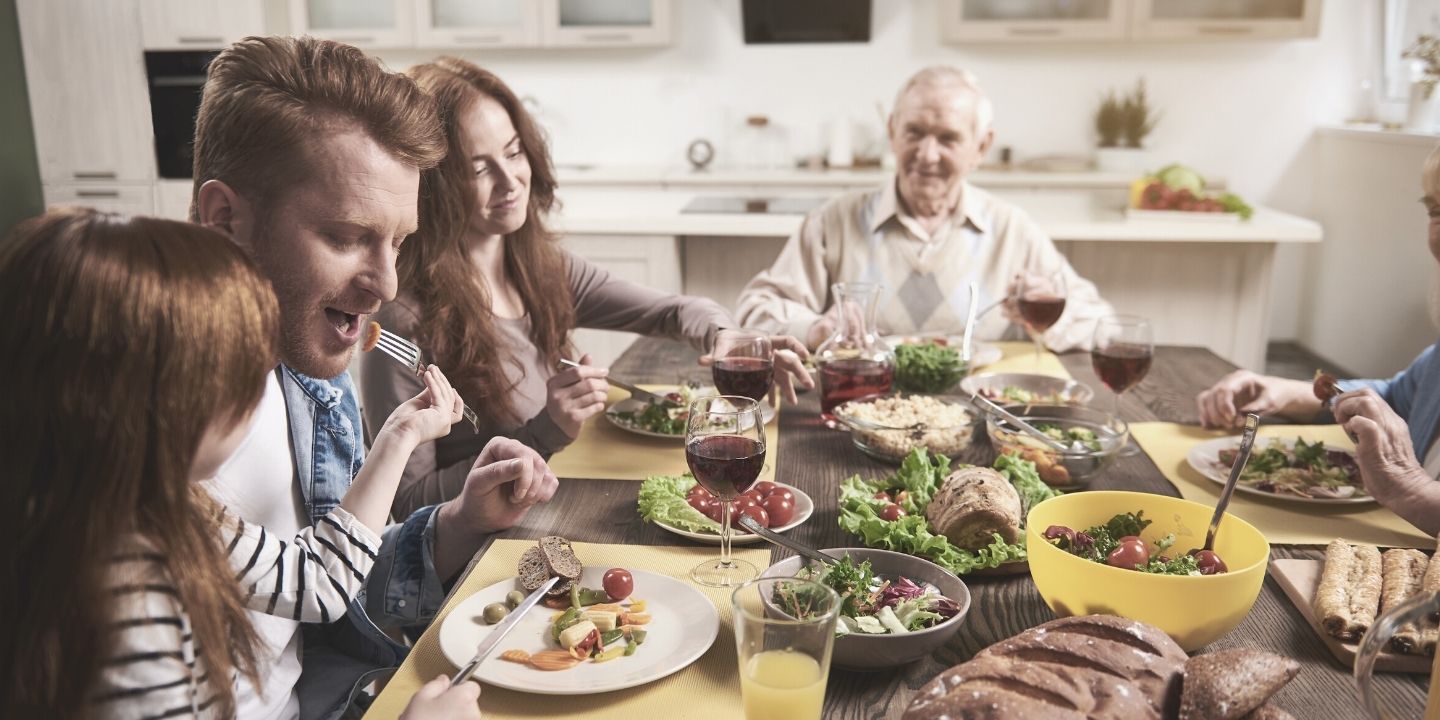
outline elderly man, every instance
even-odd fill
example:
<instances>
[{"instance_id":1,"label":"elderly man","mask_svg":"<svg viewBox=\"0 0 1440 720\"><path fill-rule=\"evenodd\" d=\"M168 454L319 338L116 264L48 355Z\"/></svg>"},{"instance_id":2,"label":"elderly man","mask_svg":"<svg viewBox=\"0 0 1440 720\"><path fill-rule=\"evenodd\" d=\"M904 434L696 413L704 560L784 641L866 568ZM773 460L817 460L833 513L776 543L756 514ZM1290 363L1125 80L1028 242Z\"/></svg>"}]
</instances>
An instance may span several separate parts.
<instances>
[{"instance_id":1,"label":"elderly man","mask_svg":"<svg viewBox=\"0 0 1440 720\"><path fill-rule=\"evenodd\" d=\"M919 71L900 89L887 129L899 166L896 177L879 189L842 195L808 215L798 233L790 238L774 265L754 278L741 293L737 314L744 325L794 335L814 348L834 331L838 309L830 292L832 282L873 281L885 286L877 316L884 332L905 334L962 329L968 306L967 282L979 285L981 308L1013 295L1020 275L1028 273L1039 279L1063 275L1069 296L1063 315L1042 337L1051 349L1089 348L1096 318L1113 312L1092 284L1079 276L1041 230L1022 211L967 183L965 178L979 166L993 139L992 106L969 72L940 65ZM1008 303L1005 314L981 316L976 328L978 338L998 339L1019 316Z\"/></svg>"},{"instance_id":2,"label":"elderly man","mask_svg":"<svg viewBox=\"0 0 1440 720\"><path fill-rule=\"evenodd\" d=\"M250 254L275 288L281 311L281 366L272 374L245 441L216 477L213 493L242 517L284 537L323 518L340 501L364 458L363 433L355 390L346 368L368 316L397 295L396 257L404 238L416 230L419 172L437 164L447 149L433 100L406 77L386 71L353 47L315 38L248 38L222 51L210 65L196 126L192 219L227 233ZM314 627L272 616L252 616L263 646L261 687L239 678L237 716L249 718L335 717L378 669L397 665L407 650L376 629L423 626L432 620L446 595L445 583L456 577L490 533L515 525L533 504L549 500L558 485L540 456L516 441L495 439L480 453L457 497L444 504L422 508L388 528L365 589L339 622Z\"/></svg>"},{"instance_id":3,"label":"elderly man","mask_svg":"<svg viewBox=\"0 0 1440 720\"><path fill-rule=\"evenodd\" d=\"M1338 382L1343 393L1333 399L1330 406L1335 418L1356 441L1356 457L1367 493L1428 535L1440 534L1440 436L1440 342L1422 351L1410 365L1390 379L1357 379ZM1271 414L1301 422L1317 419L1324 409L1310 383L1239 370L1230 374L1196 397L1202 424L1212 427L1234 427L1242 424L1245 413ZM1422 174L1423 203L1428 217L1428 250L1440 264L1440 146L1427 157ZM1431 321L1440 325L1440 265L1436 265L1437 279L1430 300Z\"/></svg>"}]
</instances>

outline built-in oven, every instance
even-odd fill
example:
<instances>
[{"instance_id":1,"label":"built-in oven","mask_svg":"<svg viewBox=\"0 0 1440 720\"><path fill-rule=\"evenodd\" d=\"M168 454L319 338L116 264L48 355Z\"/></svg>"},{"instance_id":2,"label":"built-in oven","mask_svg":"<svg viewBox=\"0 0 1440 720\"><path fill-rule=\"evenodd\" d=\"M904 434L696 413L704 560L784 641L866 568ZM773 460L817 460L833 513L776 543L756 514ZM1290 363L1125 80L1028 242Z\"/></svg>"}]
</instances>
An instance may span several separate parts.
<instances>
[{"instance_id":1,"label":"built-in oven","mask_svg":"<svg viewBox=\"0 0 1440 720\"><path fill-rule=\"evenodd\" d=\"M158 172L161 178L188 179L192 177L193 143L196 116L209 62L218 54L218 50L203 51L147 51L145 57Z\"/></svg>"}]
</instances>

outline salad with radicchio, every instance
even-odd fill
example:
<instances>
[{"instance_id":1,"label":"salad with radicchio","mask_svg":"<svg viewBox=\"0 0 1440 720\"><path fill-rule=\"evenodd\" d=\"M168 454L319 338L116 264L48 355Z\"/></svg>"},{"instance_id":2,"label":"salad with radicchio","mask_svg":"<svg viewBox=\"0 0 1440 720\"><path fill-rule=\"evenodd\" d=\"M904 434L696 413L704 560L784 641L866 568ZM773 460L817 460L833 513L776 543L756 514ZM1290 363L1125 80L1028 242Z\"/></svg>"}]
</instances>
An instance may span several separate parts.
<instances>
[{"instance_id":1,"label":"salad with radicchio","mask_svg":"<svg viewBox=\"0 0 1440 720\"><path fill-rule=\"evenodd\" d=\"M840 596L841 602L836 627L836 637L852 634L905 634L936 626L955 616L962 609L955 601L942 595L937 588L928 584L918 584L905 577L899 577L892 581L875 575L868 560L856 565L848 555L834 564L816 568L802 568L797 577L828 586ZM776 590L773 601L779 608L797 617L805 617L810 603L802 589L781 584Z\"/></svg>"}]
</instances>

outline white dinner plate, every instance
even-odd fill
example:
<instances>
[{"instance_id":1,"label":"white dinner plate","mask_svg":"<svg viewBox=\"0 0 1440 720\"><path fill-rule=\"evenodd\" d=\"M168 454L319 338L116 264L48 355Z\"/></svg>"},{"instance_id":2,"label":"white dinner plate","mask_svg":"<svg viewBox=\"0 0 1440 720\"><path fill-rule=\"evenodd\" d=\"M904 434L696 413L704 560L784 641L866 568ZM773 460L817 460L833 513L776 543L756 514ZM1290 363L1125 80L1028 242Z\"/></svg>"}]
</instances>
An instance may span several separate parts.
<instances>
[{"instance_id":1,"label":"white dinner plate","mask_svg":"<svg viewBox=\"0 0 1440 720\"><path fill-rule=\"evenodd\" d=\"M813 514L814 506L812 499L798 488L782 483L774 483L779 487L789 490L795 495L795 516L792 522L782 526L769 528L776 532L785 532L802 524ZM721 541L719 534L688 531L657 520L653 523L661 528L678 535L707 544L719 545ZM765 541L760 536L744 531L732 531L732 544L749 544ZM732 515L732 527L735 520Z\"/></svg>"},{"instance_id":2,"label":"white dinner plate","mask_svg":"<svg viewBox=\"0 0 1440 720\"><path fill-rule=\"evenodd\" d=\"M1228 449L1238 449L1239 441L1237 437L1222 437L1200 443L1191 448L1186 457L1188 464L1199 473L1223 487L1228 478L1231 469L1219 460L1219 452ZM1361 494L1354 497L1333 499L1304 497L1268 492L1237 483L1236 491L1273 499L1302 503L1325 505L1355 505L1377 502L1372 496ZM1253 452L1257 452L1273 442L1282 442L1287 448L1293 446L1293 439L1257 438ZM1341 451L1353 455L1352 451L1339 446L1326 445L1327 450Z\"/></svg>"},{"instance_id":3,"label":"white dinner plate","mask_svg":"<svg viewBox=\"0 0 1440 720\"><path fill-rule=\"evenodd\" d=\"M889 335L881 338L892 348L904 344L916 345L933 342L937 340L943 340L945 345L954 348L958 351L963 341L963 335ZM1003 351L996 345L972 339L972 353L971 364L974 369L995 363L1003 358Z\"/></svg>"},{"instance_id":4,"label":"white dinner plate","mask_svg":"<svg viewBox=\"0 0 1440 720\"><path fill-rule=\"evenodd\" d=\"M646 402L633 397L627 397L606 408L604 415L609 422L620 429L643 436L683 441L685 433L671 434L656 432L633 425L618 416L618 413L641 411L647 406ZM766 424L772 422L777 415L775 408L768 403L762 403L762 415ZM701 388L695 391L694 397L698 398L716 394L716 389L712 386ZM669 386L653 391L661 395L675 390L676 386Z\"/></svg>"},{"instance_id":5,"label":"white dinner plate","mask_svg":"<svg viewBox=\"0 0 1440 720\"><path fill-rule=\"evenodd\" d=\"M623 656L600 664L587 661L563 671L541 671L524 664L498 659L505 650L518 649L531 653L560 648L549 636L550 619L557 611L538 605L530 610L479 666L474 677L485 684L522 692L553 695L578 695L607 692L649 683L679 671L701 657L718 637L719 617L713 602L688 583L646 571L629 568L634 580L633 598L644 600L652 621L646 626L647 636L632 657ZM490 603L503 602L506 594L520 588L517 579L507 579L484 588L462 602L447 616L440 629L439 640L443 654L457 669L471 660L477 645L493 627L482 622L482 609ZM606 567L586 567L580 583L585 587L600 588Z\"/></svg>"}]
</instances>

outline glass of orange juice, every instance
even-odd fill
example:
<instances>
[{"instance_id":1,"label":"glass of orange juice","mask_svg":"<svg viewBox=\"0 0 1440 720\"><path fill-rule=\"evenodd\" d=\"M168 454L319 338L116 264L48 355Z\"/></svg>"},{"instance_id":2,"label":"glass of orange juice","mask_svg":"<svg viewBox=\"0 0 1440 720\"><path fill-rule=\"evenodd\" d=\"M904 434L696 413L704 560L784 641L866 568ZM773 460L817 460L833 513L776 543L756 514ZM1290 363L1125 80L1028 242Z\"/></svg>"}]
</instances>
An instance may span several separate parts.
<instances>
[{"instance_id":1,"label":"glass of orange juice","mask_svg":"<svg viewBox=\"0 0 1440 720\"><path fill-rule=\"evenodd\" d=\"M832 589L818 583L794 578L761 578L744 583L732 593L732 606L737 646L745 720L818 720L821 715L840 599Z\"/></svg>"}]
</instances>

